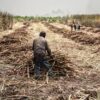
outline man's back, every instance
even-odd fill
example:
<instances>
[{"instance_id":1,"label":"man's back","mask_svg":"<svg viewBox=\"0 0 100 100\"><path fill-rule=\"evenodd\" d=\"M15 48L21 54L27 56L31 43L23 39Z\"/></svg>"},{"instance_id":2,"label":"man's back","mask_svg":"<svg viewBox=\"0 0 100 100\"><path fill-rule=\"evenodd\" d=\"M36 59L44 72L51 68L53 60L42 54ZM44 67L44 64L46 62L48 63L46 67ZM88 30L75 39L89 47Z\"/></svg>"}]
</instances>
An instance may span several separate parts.
<instances>
[{"instance_id":1,"label":"man's back","mask_svg":"<svg viewBox=\"0 0 100 100\"><path fill-rule=\"evenodd\" d=\"M49 53L50 51L51 53L51 51L48 46L48 44L44 37L40 37L36 39L33 41L33 48L34 54L40 54L45 55L46 51Z\"/></svg>"}]
</instances>

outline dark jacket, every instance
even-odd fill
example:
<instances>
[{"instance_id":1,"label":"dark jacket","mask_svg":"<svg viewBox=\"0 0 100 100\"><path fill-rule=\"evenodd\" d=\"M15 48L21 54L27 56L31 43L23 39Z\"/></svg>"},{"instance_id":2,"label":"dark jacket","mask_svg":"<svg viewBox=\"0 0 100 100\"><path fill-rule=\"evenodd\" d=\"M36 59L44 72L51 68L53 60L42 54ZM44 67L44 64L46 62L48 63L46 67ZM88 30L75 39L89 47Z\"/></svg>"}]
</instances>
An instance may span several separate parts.
<instances>
[{"instance_id":1,"label":"dark jacket","mask_svg":"<svg viewBox=\"0 0 100 100\"><path fill-rule=\"evenodd\" d=\"M34 40L33 43L33 47L32 48L34 52L34 55L41 55L45 56L46 55L46 51L50 57L51 53L51 51L48 45L48 43L45 39L45 38L40 36L40 37Z\"/></svg>"}]
</instances>

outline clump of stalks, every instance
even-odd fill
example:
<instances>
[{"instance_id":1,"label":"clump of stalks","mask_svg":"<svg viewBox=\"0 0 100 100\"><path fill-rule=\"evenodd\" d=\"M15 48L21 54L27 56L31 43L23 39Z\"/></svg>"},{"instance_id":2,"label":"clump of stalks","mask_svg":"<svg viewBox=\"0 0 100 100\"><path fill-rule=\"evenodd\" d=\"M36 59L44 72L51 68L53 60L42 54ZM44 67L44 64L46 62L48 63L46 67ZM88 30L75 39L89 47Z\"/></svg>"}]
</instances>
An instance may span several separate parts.
<instances>
[{"instance_id":1,"label":"clump of stalks","mask_svg":"<svg viewBox=\"0 0 100 100\"><path fill-rule=\"evenodd\" d=\"M6 12L0 12L0 31L3 31L8 29L12 29L13 25L13 15L10 14Z\"/></svg>"}]
</instances>

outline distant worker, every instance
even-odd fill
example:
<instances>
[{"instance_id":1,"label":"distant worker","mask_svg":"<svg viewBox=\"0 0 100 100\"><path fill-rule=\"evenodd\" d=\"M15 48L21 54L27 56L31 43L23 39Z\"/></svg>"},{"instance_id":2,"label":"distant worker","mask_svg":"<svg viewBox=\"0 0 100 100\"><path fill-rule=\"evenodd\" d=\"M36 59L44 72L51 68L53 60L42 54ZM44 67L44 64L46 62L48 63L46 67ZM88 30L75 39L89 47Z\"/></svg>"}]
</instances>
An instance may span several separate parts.
<instances>
[{"instance_id":1,"label":"distant worker","mask_svg":"<svg viewBox=\"0 0 100 100\"><path fill-rule=\"evenodd\" d=\"M73 24L70 24L71 32L73 31Z\"/></svg>"},{"instance_id":2,"label":"distant worker","mask_svg":"<svg viewBox=\"0 0 100 100\"><path fill-rule=\"evenodd\" d=\"M73 25L75 32L77 28L75 22Z\"/></svg>"},{"instance_id":3,"label":"distant worker","mask_svg":"<svg viewBox=\"0 0 100 100\"><path fill-rule=\"evenodd\" d=\"M78 24L77 22L77 30L80 30L80 26L81 27L79 22Z\"/></svg>"},{"instance_id":4,"label":"distant worker","mask_svg":"<svg viewBox=\"0 0 100 100\"><path fill-rule=\"evenodd\" d=\"M51 67L51 66L47 59L46 58L46 53L48 53L48 54L51 58L51 51L49 47L48 43L45 38L46 37L46 33L45 32L41 32L40 31L39 38L35 39L33 42L33 48L32 48L34 52L34 62L35 64L34 69L34 73L35 79L39 79L40 77L40 69L43 69L44 66L47 70L48 71Z\"/></svg>"}]
</instances>

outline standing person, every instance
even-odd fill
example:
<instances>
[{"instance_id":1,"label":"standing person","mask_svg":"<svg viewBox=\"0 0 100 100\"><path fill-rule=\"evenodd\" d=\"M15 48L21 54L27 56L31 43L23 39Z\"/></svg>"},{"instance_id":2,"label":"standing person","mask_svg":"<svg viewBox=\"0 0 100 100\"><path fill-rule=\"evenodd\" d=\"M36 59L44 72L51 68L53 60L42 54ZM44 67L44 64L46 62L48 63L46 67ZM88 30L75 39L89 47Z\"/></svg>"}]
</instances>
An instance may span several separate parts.
<instances>
[{"instance_id":1,"label":"standing person","mask_svg":"<svg viewBox=\"0 0 100 100\"><path fill-rule=\"evenodd\" d=\"M73 26L75 31L76 31L77 28L75 22Z\"/></svg>"},{"instance_id":2,"label":"standing person","mask_svg":"<svg viewBox=\"0 0 100 100\"><path fill-rule=\"evenodd\" d=\"M35 64L34 69L34 73L35 79L39 79L40 77L40 68L41 70L44 66L47 70L48 71L51 67L51 66L47 60L46 57L46 53L48 53L48 54L51 58L51 49L49 47L48 43L45 38L46 37L46 33L44 32L40 32L39 37L40 38L35 39L33 42L33 48L32 48L34 52L34 62Z\"/></svg>"},{"instance_id":3,"label":"standing person","mask_svg":"<svg viewBox=\"0 0 100 100\"><path fill-rule=\"evenodd\" d=\"M73 24L70 25L71 31L72 33L73 30Z\"/></svg>"},{"instance_id":4,"label":"standing person","mask_svg":"<svg viewBox=\"0 0 100 100\"><path fill-rule=\"evenodd\" d=\"M78 21L77 28L79 30L80 30L80 26L81 27L79 22Z\"/></svg>"}]
</instances>

